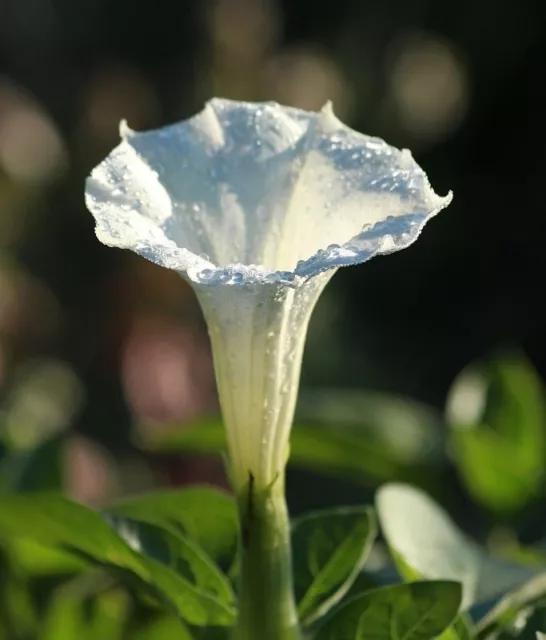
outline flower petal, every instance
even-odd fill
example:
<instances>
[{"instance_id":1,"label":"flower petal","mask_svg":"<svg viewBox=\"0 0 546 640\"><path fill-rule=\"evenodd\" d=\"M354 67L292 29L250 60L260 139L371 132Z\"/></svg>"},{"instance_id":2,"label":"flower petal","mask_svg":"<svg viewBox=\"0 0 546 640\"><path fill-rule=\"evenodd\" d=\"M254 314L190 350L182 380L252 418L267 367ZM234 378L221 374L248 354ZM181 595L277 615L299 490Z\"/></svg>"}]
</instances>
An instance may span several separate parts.
<instances>
[{"instance_id":1,"label":"flower petal","mask_svg":"<svg viewBox=\"0 0 546 640\"><path fill-rule=\"evenodd\" d=\"M375 255L399 250L414 242L426 221L450 202L451 195L441 199L432 190L425 175L406 150L400 151L379 140L352 131L333 115L330 104L317 114L268 103L253 104L214 99L193 119L156 131L136 134L124 126L122 143L92 173L87 183L87 204L97 220L97 235L105 244L129 248L162 265L185 273L192 281L205 284L258 284L268 282L292 286L322 271L367 260Z\"/></svg>"}]
</instances>

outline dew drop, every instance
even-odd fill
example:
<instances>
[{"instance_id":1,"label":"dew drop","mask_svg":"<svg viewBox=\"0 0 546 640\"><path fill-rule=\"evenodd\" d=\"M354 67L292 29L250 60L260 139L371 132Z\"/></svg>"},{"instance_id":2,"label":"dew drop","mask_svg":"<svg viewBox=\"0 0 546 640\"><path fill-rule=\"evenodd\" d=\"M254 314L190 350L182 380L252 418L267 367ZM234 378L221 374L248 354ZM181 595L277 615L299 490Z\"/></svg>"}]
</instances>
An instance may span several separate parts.
<instances>
[{"instance_id":1,"label":"dew drop","mask_svg":"<svg viewBox=\"0 0 546 640\"><path fill-rule=\"evenodd\" d=\"M279 270L278 275L280 277L281 281L288 282L293 282L295 277L293 273L288 271L280 271Z\"/></svg>"}]
</instances>

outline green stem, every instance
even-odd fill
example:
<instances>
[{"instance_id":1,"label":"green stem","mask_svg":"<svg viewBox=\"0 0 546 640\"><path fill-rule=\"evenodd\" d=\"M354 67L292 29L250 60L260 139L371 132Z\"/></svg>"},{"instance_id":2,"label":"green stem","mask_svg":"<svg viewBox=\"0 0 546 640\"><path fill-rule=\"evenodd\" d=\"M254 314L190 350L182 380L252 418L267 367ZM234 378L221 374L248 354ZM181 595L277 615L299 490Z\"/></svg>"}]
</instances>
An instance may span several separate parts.
<instances>
[{"instance_id":1,"label":"green stem","mask_svg":"<svg viewBox=\"0 0 546 640\"><path fill-rule=\"evenodd\" d=\"M234 632L233 640L301 640L302 636L299 626L293 588L290 537L290 523L284 493L284 478L279 477L266 489L257 489L251 480L239 500L242 530L240 561L239 617Z\"/></svg>"}]
</instances>

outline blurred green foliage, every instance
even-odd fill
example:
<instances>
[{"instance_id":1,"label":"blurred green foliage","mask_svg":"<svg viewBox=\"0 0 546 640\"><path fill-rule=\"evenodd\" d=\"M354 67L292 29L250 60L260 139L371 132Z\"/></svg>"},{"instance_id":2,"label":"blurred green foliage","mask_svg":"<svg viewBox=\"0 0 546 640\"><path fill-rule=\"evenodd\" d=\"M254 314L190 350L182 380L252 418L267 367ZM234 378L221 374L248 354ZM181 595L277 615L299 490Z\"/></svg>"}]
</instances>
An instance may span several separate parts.
<instances>
[{"instance_id":1,"label":"blurred green foliage","mask_svg":"<svg viewBox=\"0 0 546 640\"><path fill-rule=\"evenodd\" d=\"M312 637L349 640L372 637L440 638L444 640L526 638L542 628L546 588L546 550L540 533L530 546L522 541L526 523L543 502L540 479L546 471L546 458L541 454L544 430L543 389L537 374L524 356L512 352L469 367L455 380L448 397L444 418L427 406L386 394L323 392L319 402L303 396L292 440L291 465L336 482L342 476L356 488L379 488L375 504L380 536L372 507L355 506L314 512L294 519L293 538L295 580L301 618ZM236 611L238 517L233 499L222 490L201 486L129 495L97 510L62 497L61 449L69 434L63 432L35 441L27 449L5 437L0 502L0 639L23 640L104 636L115 639L228 638ZM151 458L178 453L195 456L221 454L224 446L220 422L208 419L200 423L171 425L158 432L135 431L139 450ZM449 502L456 477L462 499L481 516L480 541L461 531L431 495L456 512L462 508ZM471 472L477 464L487 467L487 474Z\"/></svg>"}]
</instances>

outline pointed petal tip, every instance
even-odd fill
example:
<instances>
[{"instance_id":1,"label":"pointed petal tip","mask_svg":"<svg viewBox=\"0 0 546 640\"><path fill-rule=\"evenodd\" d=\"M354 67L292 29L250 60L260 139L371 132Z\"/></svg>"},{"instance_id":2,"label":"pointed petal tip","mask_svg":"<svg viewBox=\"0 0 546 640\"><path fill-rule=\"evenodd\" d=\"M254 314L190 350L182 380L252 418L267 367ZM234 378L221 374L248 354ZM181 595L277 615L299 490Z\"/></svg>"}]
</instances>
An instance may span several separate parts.
<instances>
[{"instance_id":1,"label":"pointed petal tip","mask_svg":"<svg viewBox=\"0 0 546 640\"><path fill-rule=\"evenodd\" d=\"M215 104L217 104L219 99L215 97L206 100L204 104L202 112L206 111L209 109L214 110Z\"/></svg>"},{"instance_id":2,"label":"pointed petal tip","mask_svg":"<svg viewBox=\"0 0 546 640\"><path fill-rule=\"evenodd\" d=\"M119 134L122 140L124 140L134 135L136 132L129 127L126 119L122 119L119 124Z\"/></svg>"},{"instance_id":3,"label":"pointed petal tip","mask_svg":"<svg viewBox=\"0 0 546 640\"><path fill-rule=\"evenodd\" d=\"M204 108L200 113L202 114L206 111L212 111L217 117L219 113L225 110L226 107L233 103L237 104L238 101L233 101L226 98L218 97L212 97L205 101ZM241 102L240 102L238 104L246 104Z\"/></svg>"},{"instance_id":4,"label":"pointed petal tip","mask_svg":"<svg viewBox=\"0 0 546 640\"><path fill-rule=\"evenodd\" d=\"M446 195L442 197L443 203L443 207L446 207L452 202L453 198L453 192L451 189Z\"/></svg>"},{"instance_id":5,"label":"pointed petal tip","mask_svg":"<svg viewBox=\"0 0 546 640\"><path fill-rule=\"evenodd\" d=\"M333 104L331 100L328 100L324 105L318 114L318 123L322 131L327 134L333 133L344 126L342 122L334 115Z\"/></svg>"},{"instance_id":6,"label":"pointed petal tip","mask_svg":"<svg viewBox=\"0 0 546 640\"><path fill-rule=\"evenodd\" d=\"M194 122L198 129L207 137L214 147L219 148L225 145L225 138L223 129L218 116L217 110L215 109L216 99L207 101L204 108L194 120Z\"/></svg>"},{"instance_id":7,"label":"pointed petal tip","mask_svg":"<svg viewBox=\"0 0 546 640\"><path fill-rule=\"evenodd\" d=\"M327 100L326 102L321 109L321 113L327 113L333 115L334 115L333 107L333 103L332 100Z\"/></svg>"}]
</instances>

